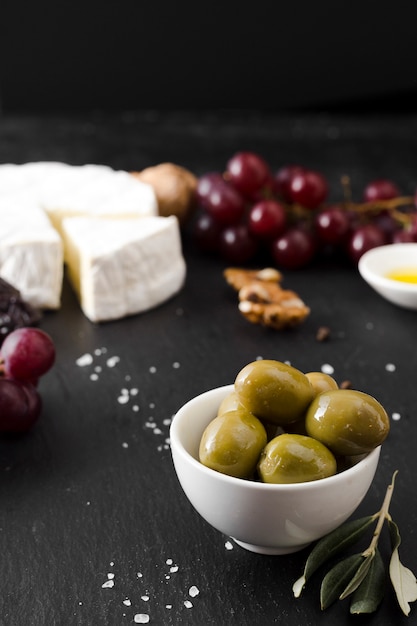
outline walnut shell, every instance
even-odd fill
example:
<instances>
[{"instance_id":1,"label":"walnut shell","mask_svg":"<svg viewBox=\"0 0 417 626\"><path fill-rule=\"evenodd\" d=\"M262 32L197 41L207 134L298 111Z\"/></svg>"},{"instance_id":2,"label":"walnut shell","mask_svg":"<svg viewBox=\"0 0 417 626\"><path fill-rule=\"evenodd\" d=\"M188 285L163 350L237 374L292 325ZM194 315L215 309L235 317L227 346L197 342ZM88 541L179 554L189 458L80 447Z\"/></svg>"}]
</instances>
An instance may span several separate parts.
<instances>
[{"instance_id":1,"label":"walnut shell","mask_svg":"<svg viewBox=\"0 0 417 626\"><path fill-rule=\"evenodd\" d=\"M132 172L133 175L143 182L151 185L154 189L158 204L159 212L161 216L176 215L181 225L186 222L194 210L196 203L195 193L197 185L197 178L193 173L182 167L172 163L163 163L149 167L139 172Z\"/></svg>"}]
</instances>

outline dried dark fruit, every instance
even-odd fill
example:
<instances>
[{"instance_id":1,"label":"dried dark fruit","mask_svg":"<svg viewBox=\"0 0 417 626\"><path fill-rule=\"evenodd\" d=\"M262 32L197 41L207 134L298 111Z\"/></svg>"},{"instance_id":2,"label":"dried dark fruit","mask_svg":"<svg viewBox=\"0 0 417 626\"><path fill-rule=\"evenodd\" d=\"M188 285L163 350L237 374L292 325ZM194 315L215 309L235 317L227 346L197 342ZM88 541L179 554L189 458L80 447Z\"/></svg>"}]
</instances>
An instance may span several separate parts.
<instances>
[{"instance_id":1,"label":"dried dark fruit","mask_svg":"<svg viewBox=\"0 0 417 626\"><path fill-rule=\"evenodd\" d=\"M3 342L4 338L11 332L17 328L31 326L35 326L40 320L42 315L41 311L24 301L18 289L0 277L0 347Z\"/></svg>"}]
</instances>

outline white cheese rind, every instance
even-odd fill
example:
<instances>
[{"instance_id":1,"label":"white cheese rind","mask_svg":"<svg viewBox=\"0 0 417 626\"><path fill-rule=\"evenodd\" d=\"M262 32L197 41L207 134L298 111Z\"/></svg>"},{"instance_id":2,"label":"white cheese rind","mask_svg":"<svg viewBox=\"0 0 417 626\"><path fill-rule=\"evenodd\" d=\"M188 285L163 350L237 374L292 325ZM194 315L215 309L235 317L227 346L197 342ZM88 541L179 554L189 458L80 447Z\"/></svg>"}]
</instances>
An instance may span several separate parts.
<instances>
[{"instance_id":1,"label":"white cheese rind","mask_svg":"<svg viewBox=\"0 0 417 626\"><path fill-rule=\"evenodd\" d=\"M106 220L83 217L64 219L62 223L65 243L68 254L67 260L70 279L79 295L81 308L86 316L93 322L101 322L124 317L154 308L177 293L183 285L186 274L186 265L182 254L180 232L177 218L172 217L144 217L139 219L113 220Z\"/></svg>"},{"instance_id":2,"label":"white cheese rind","mask_svg":"<svg viewBox=\"0 0 417 626\"><path fill-rule=\"evenodd\" d=\"M41 209L25 204L17 204L0 200L0 276L18 289L24 299L32 305L44 309L55 309L60 308L63 273L63 247L61 239Z\"/></svg>"},{"instance_id":3,"label":"white cheese rind","mask_svg":"<svg viewBox=\"0 0 417 626\"><path fill-rule=\"evenodd\" d=\"M61 221L66 217L85 216L108 218L132 218L158 215L158 206L156 196L152 186L143 183L125 171L115 171L105 166L91 165L69 166L62 171L57 172L39 191L39 204L47 213L55 227L59 230Z\"/></svg>"}]
</instances>

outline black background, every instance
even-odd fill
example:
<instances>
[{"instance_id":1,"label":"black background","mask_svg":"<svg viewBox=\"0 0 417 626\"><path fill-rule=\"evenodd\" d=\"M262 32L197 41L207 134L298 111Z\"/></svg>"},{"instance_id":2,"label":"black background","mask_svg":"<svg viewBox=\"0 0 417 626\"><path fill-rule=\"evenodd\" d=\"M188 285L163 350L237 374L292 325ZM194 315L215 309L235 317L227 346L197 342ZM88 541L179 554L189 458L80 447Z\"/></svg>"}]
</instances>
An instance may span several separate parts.
<instances>
[{"instance_id":1,"label":"black background","mask_svg":"<svg viewBox=\"0 0 417 626\"><path fill-rule=\"evenodd\" d=\"M365 1L278 2L271 0L200 3L184 0L179 2L128 0L73 0L25 2L21 0L3 0L0 18L0 93L4 110L49 110L186 109L239 109L276 110L302 107L369 106L380 108L414 107L417 84L415 41L415 8L412 2Z\"/></svg>"}]
</instances>

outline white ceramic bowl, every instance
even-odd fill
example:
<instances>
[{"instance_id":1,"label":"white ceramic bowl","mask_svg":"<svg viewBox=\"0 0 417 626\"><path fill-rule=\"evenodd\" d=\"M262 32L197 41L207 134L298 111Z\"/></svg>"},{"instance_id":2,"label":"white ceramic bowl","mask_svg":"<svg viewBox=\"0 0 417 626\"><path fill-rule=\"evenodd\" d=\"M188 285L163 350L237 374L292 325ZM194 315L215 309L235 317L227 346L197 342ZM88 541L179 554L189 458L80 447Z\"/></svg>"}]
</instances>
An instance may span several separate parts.
<instances>
[{"instance_id":1,"label":"white ceramic bowl","mask_svg":"<svg viewBox=\"0 0 417 626\"><path fill-rule=\"evenodd\" d=\"M405 308L417 310L417 284L400 281L386 277L387 273L398 270L414 270L417 275L417 243L401 243L382 246L372 249L367 252L360 258L358 266L360 274L369 285L379 294L392 303Z\"/></svg>"},{"instance_id":2,"label":"white ceramic bowl","mask_svg":"<svg viewBox=\"0 0 417 626\"><path fill-rule=\"evenodd\" d=\"M379 460L380 448L376 449L352 467L334 476L316 481L286 485L274 485L230 477L206 467L198 461L199 442L206 426L216 416L218 407L225 396L233 390L233 384L211 390L196 397L188 402L178 411L173 419L170 430L171 447L174 466L180 483L190 502L205 520L219 531L232 538L241 546L254 552L265 554L284 554L300 550L313 541L327 534L345 521L356 509L366 494L372 482Z\"/></svg>"}]
</instances>

